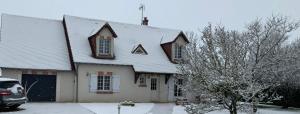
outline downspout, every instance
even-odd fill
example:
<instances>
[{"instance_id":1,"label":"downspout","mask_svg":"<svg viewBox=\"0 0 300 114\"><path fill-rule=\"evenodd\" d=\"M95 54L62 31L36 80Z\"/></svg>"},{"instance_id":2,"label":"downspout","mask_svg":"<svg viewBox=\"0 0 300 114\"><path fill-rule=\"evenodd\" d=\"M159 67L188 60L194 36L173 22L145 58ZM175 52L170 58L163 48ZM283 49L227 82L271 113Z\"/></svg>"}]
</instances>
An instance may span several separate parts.
<instances>
[{"instance_id":1,"label":"downspout","mask_svg":"<svg viewBox=\"0 0 300 114\"><path fill-rule=\"evenodd\" d=\"M78 83L78 68L79 64L74 65L76 66L75 71L76 72L75 75L75 87L74 85L75 89L75 102L78 102L78 86L79 88Z\"/></svg>"}]
</instances>

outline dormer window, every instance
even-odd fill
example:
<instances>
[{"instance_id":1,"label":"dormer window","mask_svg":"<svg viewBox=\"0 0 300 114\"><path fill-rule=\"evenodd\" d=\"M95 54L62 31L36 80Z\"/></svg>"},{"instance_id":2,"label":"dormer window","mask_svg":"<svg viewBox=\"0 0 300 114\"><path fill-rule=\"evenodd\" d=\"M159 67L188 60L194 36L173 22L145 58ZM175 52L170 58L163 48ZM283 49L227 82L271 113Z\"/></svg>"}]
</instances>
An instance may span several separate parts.
<instances>
[{"instance_id":1,"label":"dormer window","mask_svg":"<svg viewBox=\"0 0 300 114\"><path fill-rule=\"evenodd\" d=\"M185 56L184 51L185 53L185 47L189 42L187 38L184 34L185 33L181 32L173 39L175 40L170 40L169 42L165 42L165 40L163 44L161 44L161 45L164 51L169 59L172 63L176 64L184 62L183 60Z\"/></svg>"},{"instance_id":2,"label":"dormer window","mask_svg":"<svg viewBox=\"0 0 300 114\"><path fill-rule=\"evenodd\" d=\"M114 39L118 37L117 36L116 34L108 23L106 23L95 33L93 33L93 35L89 37L89 41L91 48L92 55L94 58L101 59L113 59L115 58L114 51Z\"/></svg>"},{"instance_id":3,"label":"dormer window","mask_svg":"<svg viewBox=\"0 0 300 114\"><path fill-rule=\"evenodd\" d=\"M111 48L111 39L104 39L104 37L100 37L99 42L99 47L98 51L99 49L99 54L102 55L109 55L111 51L110 52Z\"/></svg>"},{"instance_id":4,"label":"dormer window","mask_svg":"<svg viewBox=\"0 0 300 114\"><path fill-rule=\"evenodd\" d=\"M174 59L182 59L182 54L183 46L175 43L174 50Z\"/></svg>"}]
</instances>

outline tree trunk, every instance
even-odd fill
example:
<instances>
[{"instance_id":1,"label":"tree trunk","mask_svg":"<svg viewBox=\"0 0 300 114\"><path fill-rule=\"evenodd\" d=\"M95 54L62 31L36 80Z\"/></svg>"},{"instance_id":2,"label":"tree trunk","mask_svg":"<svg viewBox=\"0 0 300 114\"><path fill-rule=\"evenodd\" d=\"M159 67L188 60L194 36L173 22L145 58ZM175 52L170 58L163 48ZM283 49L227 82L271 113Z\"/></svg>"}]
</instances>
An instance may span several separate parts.
<instances>
[{"instance_id":1,"label":"tree trunk","mask_svg":"<svg viewBox=\"0 0 300 114\"><path fill-rule=\"evenodd\" d=\"M230 111L230 114L237 114L237 110L235 109L234 111L234 109Z\"/></svg>"},{"instance_id":2,"label":"tree trunk","mask_svg":"<svg viewBox=\"0 0 300 114\"><path fill-rule=\"evenodd\" d=\"M230 110L230 114L237 114L237 102L234 100L233 99L231 105Z\"/></svg>"}]
</instances>

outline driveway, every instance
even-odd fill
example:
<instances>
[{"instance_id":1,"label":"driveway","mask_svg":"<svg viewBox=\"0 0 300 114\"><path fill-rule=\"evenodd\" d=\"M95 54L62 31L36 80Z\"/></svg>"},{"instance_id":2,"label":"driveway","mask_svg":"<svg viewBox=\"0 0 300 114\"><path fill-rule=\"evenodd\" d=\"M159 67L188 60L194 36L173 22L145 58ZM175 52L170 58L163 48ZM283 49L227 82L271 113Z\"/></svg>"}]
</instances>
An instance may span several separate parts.
<instances>
[{"instance_id":1,"label":"driveway","mask_svg":"<svg viewBox=\"0 0 300 114\"><path fill-rule=\"evenodd\" d=\"M28 104L21 105L17 110L1 109L0 110L0 114L4 113L7 114L94 114L94 113L88 110L77 103L26 103Z\"/></svg>"}]
</instances>

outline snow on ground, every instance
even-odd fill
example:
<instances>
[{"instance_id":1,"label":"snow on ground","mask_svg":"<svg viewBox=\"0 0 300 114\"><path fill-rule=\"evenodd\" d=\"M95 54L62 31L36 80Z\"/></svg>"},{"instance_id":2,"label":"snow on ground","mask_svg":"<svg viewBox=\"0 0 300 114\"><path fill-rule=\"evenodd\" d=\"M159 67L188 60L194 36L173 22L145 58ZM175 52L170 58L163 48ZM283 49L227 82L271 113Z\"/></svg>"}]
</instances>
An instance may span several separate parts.
<instances>
[{"instance_id":1,"label":"snow on ground","mask_svg":"<svg viewBox=\"0 0 300 114\"><path fill-rule=\"evenodd\" d=\"M132 107L128 106L122 106L121 109L121 113L119 114L187 114L182 106L176 106L175 104L169 103L136 103L136 106ZM118 103L80 103L80 105L97 114L118 114ZM269 108L259 108L258 113L256 114L300 114L300 109L282 109L279 107L273 107ZM214 111L207 114L229 114L229 112L225 110L220 110L222 111ZM240 113L238 114L242 114L244 113Z\"/></svg>"},{"instance_id":2,"label":"snow on ground","mask_svg":"<svg viewBox=\"0 0 300 114\"><path fill-rule=\"evenodd\" d=\"M171 103L136 103L134 107L128 106L121 106L120 114L186 114L185 110L184 112L184 107L180 106L177 106ZM118 103L80 103L81 105L82 106L97 114L118 114Z\"/></svg>"},{"instance_id":3,"label":"snow on ground","mask_svg":"<svg viewBox=\"0 0 300 114\"><path fill-rule=\"evenodd\" d=\"M0 109L0 114L37 114L94 114L94 113L90 111L85 108L84 108L77 103L27 103L22 105L16 110L4 109Z\"/></svg>"},{"instance_id":4,"label":"snow on ground","mask_svg":"<svg viewBox=\"0 0 300 114\"><path fill-rule=\"evenodd\" d=\"M0 114L4 113L7 114L118 114L118 103L26 103L16 110L12 110L6 109L7 110L0 109ZM188 114L184 111L184 107L180 106L176 106L175 104L169 103L136 103L136 106L133 107L129 106L122 106L121 109L121 113L119 114ZM258 114L300 114L300 109L298 108L281 109L280 107L272 106L266 106L259 108ZM222 111L214 111L207 114L228 114L230 113L225 110L220 110ZM242 114L244 113L240 113L238 114Z\"/></svg>"}]
</instances>

